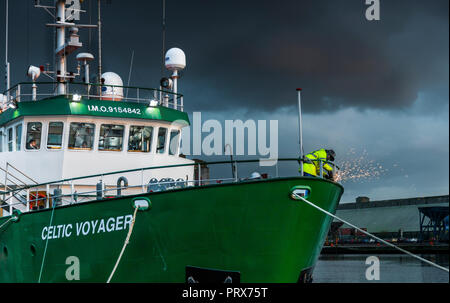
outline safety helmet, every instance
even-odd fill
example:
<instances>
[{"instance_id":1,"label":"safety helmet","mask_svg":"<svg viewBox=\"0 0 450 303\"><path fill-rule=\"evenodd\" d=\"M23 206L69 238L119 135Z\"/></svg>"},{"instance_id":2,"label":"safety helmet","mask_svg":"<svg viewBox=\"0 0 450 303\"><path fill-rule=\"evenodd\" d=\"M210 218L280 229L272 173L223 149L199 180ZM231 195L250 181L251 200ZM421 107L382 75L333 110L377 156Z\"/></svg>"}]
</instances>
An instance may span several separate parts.
<instances>
[{"instance_id":1,"label":"safety helmet","mask_svg":"<svg viewBox=\"0 0 450 303\"><path fill-rule=\"evenodd\" d=\"M326 150L327 155L329 156L331 161L334 161L336 156L336 154L334 150Z\"/></svg>"}]
</instances>

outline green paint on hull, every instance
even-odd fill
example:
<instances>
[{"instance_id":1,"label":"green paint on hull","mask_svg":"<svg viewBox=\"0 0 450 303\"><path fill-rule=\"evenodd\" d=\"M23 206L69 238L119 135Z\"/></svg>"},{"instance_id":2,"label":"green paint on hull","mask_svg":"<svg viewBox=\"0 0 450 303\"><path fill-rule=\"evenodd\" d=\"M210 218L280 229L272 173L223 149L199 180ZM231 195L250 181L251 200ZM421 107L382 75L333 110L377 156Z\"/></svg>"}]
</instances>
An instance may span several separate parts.
<instances>
[{"instance_id":1,"label":"green paint on hull","mask_svg":"<svg viewBox=\"0 0 450 303\"><path fill-rule=\"evenodd\" d=\"M160 120L170 122L178 121L189 126L189 119L186 113L162 106L156 107L148 107L146 104L125 102L98 100L83 100L80 102L72 102L67 98L62 96L31 102L20 102L17 109L9 109L0 115L0 127L18 118L26 116L42 116L65 115L79 115L88 116L111 117L140 119L153 120Z\"/></svg>"},{"instance_id":2,"label":"green paint on hull","mask_svg":"<svg viewBox=\"0 0 450 303\"><path fill-rule=\"evenodd\" d=\"M332 220L327 216L301 201L294 201L289 197L291 189L298 184L311 187L310 200L326 210L334 213L344 190L341 186L325 180L301 177L265 180L245 183L217 185L146 194L152 205L150 210L138 212L132 236L112 282L185 282L185 266L191 266L241 272L241 282L297 282L302 270L314 267ZM65 274L70 265L65 265L67 257L76 256L80 262L80 282L106 282L120 253L128 228L116 231L97 233L101 220L96 225L96 232L77 236L77 223L133 215L132 198L131 196L104 201L99 201L59 208L54 211L53 226L72 224L71 236L49 240L42 276L42 282L67 282ZM38 282L46 240L42 240L42 229L50 224L52 210L22 214L18 222L9 224L0 230L0 282ZM0 225L4 223L9 218L1 218ZM32 244L36 251L34 257L31 251ZM111 219L106 229L113 225ZM117 227L123 227L125 220Z\"/></svg>"}]
</instances>

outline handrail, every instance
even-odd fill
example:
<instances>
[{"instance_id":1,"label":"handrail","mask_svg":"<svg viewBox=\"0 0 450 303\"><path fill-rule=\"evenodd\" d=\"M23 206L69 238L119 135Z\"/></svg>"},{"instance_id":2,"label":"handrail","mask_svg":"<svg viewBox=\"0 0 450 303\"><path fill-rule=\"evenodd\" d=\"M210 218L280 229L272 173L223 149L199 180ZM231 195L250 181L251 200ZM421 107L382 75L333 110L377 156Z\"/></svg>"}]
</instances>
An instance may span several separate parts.
<instances>
[{"instance_id":1,"label":"handrail","mask_svg":"<svg viewBox=\"0 0 450 303\"><path fill-rule=\"evenodd\" d=\"M136 89L150 91L154 91L158 92L171 94L182 98L183 94L171 92L171 91L164 90L153 88L149 88L133 86L126 86L110 85L94 83L74 82L68 82L69 86L72 85L97 86L95 87L114 87L128 89ZM59 83L55 82L43 81L41 82L21 82L15 85L8 90L4 91L3 94L6 95L6 93L13 91L19 86L22 85L34 85L32 84L40 85L38 84L47 85L56 85Z\"/></svg>"},{"instance_id":2,"label":"handrail","mask_svg":"<svg viewBox=\"0 0 450 303\"><path fill-rule=\"evenodd\" d=\"M132 103L150 103L153 99L157 101L159 105L177 110L184 111L184 104L183 95L178 93L163 89L147 88L132 86L124 86L93 83L69 82L65 82L66 90L66 94L60 94L56 93L55 88L58 83L52 82L21 82L3 93L9 96L8 100L2 102L0 110L6 111L9 107L15 109L19 103L23 103L36 102L38 95L41 101L59 96L63 96L69 99L76 95L81 98L86 99L91 99L108 100ZM108 93L104 94L99 92L91 94L91 90L96 87L109 88L112 90L111 95ZM122 90L130 91L130 89L134 91L131 96L120 94L117 91ZM42 90L38 94L38 88Z\"/></svg>"},{"instance_id":3,"label":"handrail","mask_svg":"<svg viewBox=\"0 0 450 303\"><path fill-rule=\"evenodd\" d=\"M141 188L143 193L156 192L202 186L206 184L225 184L252 181L252 178L237 178L237 174L234 178L205 179L201 178L200 173L192 180L165 178L158 180L154 178L147 184L141 176L142 184L125 185L107 186L103 181L105 176L121 174L133 172L139 172L143 173L144 170L149 170L202 165L229 164L231 163L237 166L238 163L255 163L263 161L275 161L273 159L249 160L219 161L198 163L198 162L183 164L161 166L157 166L119 171L80 177L50 182L13 189L0 193L9 198L0 201L0 209L7 209L7 213L12 213L16 209L27 212L39 209L48 209L51 201L58 206L71 205L74 203L85 203L108 198L119 197L119 190L127 190L126 196L139 194L134 190ZM79 184L75 185L73 181L94 178L100 177L100 181L95 190L91 189L81 192L74 191L74 186L85 186ZM295 161L301 164L304 160L296 158L284 158L276 160L279 162ZM333 170L340 169L333 163L328 161L320 160L321 167L325 161L333 166ZM70 192L62 193L61 187L71 186ZM45 186L46 194L42 197L37 194L43 189L38 189ZM276 164L277 172L275 179L279 178L278 173L278 164ZM50 188L55 188L54 194L50 194ZM323 180L322 176L318 176L317 180ZM15 201L7 202L13 197ZM330 180L338 185L338 181ZM95 184L87 184L92 187ZM117 195L112 192L117 191ZM44 200L44 204L40 203Z\"/></svg>"},{"instance_id":4,"label":"handrail","mask_svg":"<svg viewBox=\"0 0 450 303\"><path fill-rule=\"evenodd\" d=\"M28 176L24 173L8 162L7 163L7 168L8 166L12 168L17 172L28 179L29 180L35 183L36 184L38 184L38 182L33 179L32 178ZM24 183L24 182L20 180L16 177L13 175L11 175L15 178L23 183Z\"/></svg>"},{"instance_id":5,"label":"handrail","mask_svg":"<svg viewBox=\"0 0 450 303\"><path fill-rule=\"evenodd\" d=\"M55 181L21 187L20 190L24 190L37 187L41 187L49 185L58 184L93 178L102 177L119 174L120 174L160 169L195 166L199 163L194 162L192 163L171 165L161 166L156 166L126 170L116 171L108 173L104 173L86 176L66 179ZM203 165L210 165L240 163L254 163L262 161L274 161L274 159L255 159L251 160L244 160L222 161L217 161L200 163ZM276 160L279 162L298 161L300 164L304 160L297 158L282 158ZM326 161L320 160L326 162L331 165L339 169L339 167L330 161ZM0 194L8 194L17 190L11 190L13 191L1 192L0 190Z\"/></svg>"},{"instance_id":6,"label":"handrail","mask_svg":"<svg viewBox=\"0 0 450 303\"><path fill-rule=\"evenodd\" d=\"M96 193L103 192L101 193L112 192L119 190L117 189L123 190L136 188L140 188L144 185L146 186L149 184L145 184L141 185L128 186L118 187L112 187L99 190L95 190L77 193L78 198L89 197L96 197ZM198 180L189 180L187 181L177 181L159 182L154 185L175 184L175 188L181 188L176 183L194 183ZM215 179L203 180L204 182L219 181L231 181L236 180L233 178L227 178L223 179ZM57 195L52 195L51 198L56 199L74 196L71 194L61 194ZM3 208L19 205L26 205L20 201L19 203L8 204L10 203L0 206L0 209ZM30 202L35 202L46 201L49 197L38 198L32 199ZM115 196L118 197L117 193Z\"/></svg>"}]
</instances>

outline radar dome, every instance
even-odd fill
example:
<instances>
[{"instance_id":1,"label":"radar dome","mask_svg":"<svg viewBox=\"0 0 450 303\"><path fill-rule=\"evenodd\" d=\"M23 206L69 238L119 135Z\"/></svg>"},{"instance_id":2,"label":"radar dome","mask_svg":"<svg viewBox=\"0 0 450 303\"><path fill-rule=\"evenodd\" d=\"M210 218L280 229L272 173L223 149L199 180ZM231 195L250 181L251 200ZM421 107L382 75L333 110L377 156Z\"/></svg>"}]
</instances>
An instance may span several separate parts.
<instances>
[{"instance_id":1,"label":"radar dome","mask_svg":"<svg viewBox=\"0 0 450 303\"><path fill-rule=\"evenodd\" d=\"M184 53L181 49L177 48L171 48L166 52L165 61L165 67L169 70L181 70L185 68L186 66L186 57Z\"/></svg>"},{"instance_id":2,"label":"radar dome","mask_svg":"<svg viewBox=\"0 0 450 303\"><path fill-rule=\"evenodd\" d=\"M102 74L102 84L106 86L102 86L102 100L108 100L121 101L123 98L123 82L120 76L115 73L111 72L107 72Z\"/></svg>"},{"instance_id":3,"label":"radar dome","mask_svg":"<svg viewBox=\"0 0 450 303\"><path fill-rule=\"evenodd\" d=\"M77 60L80 61L90 61L94 60L94 56L92 54L88 53L79 53L76 57Z\"/></svg>"}]
</instances>

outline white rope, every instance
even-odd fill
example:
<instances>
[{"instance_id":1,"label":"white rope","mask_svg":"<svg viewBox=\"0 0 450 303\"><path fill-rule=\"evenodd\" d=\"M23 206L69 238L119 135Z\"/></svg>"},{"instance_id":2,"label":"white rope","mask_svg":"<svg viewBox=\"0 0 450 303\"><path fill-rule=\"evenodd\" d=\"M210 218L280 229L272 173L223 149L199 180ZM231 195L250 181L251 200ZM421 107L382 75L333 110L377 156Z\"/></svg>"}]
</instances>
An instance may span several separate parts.
<instances>
[{"instance_id":1,"label":"white rope","mask_svg":"<svg viewBox=\"0 0 450 303\"><path fill-rule=\"evenodd\" d=\"M128 233L122 249L120 254L113 269L108 279L107 283L110 283L111 280L114 275L117 268L120 262L122 256L125 250L125 249L129 242L129 240L131 236L135 222L137 213L139 209L139 207L136 207L135 210L133 217L133 219Z\"/></svg>"},{"instance_id":2,"label":"white rope","mask_svg":"<svg viewBox=\"0 0 450 303\"><path fill-rule=\"evenodd\" d=\"M45 246L44 250L43 257L40 270L39 276L38 283L41 283L42 275L45 262L48 245L49 241L49 237L47 237ZM49 226L52 226L54 214L56 206L56 203L53 203L53 209L52 209L50 221Z\"/></svg>"},{"instance_id":3,"label":"white rope","mask_svg":"<svg viewBox=\"0 0 450 303\"><path fill-rule=\"evenodd\" d=\"M375 236L365 231L346 221L338 217L323 209L309 201L298 195L294 193L293 194L293 195L310 205L324 213L348 225L369 236L385 244L413 257L419 260L435 267L444 271L449 272L449 269L439 265L421 257L414 254L399 247L382 239Z\"/></svg>"}]
</instances>

